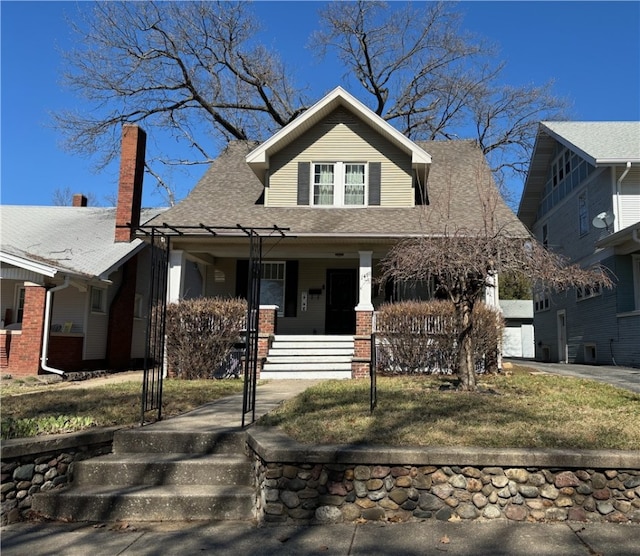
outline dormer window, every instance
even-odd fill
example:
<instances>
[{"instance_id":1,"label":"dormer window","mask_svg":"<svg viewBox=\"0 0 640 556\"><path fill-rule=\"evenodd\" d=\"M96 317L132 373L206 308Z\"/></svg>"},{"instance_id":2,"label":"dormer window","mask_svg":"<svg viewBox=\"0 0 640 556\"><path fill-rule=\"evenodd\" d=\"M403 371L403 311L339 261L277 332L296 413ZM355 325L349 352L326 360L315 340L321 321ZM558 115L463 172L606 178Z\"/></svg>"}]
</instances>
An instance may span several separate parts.
<instances>
[{"instance_id":1,"label":"dormer window","mask_svg":"<svg viewBox=\"0 0 640 556\"><path fill-rule=\"evenodd\" d=\"M366 206L367 172L367 164L358 162L323 162L321 163L313 163L313 205L320 206Z\"/></svg>"}]
</instances>

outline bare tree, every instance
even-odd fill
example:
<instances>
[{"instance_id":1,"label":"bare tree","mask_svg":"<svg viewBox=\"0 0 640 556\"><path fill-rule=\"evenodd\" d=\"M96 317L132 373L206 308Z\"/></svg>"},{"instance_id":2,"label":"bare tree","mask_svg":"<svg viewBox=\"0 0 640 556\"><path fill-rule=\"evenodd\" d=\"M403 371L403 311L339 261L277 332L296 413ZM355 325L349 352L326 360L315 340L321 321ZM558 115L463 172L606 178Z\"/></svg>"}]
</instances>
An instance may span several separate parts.
<instances>
[{"instance_id":1,"label":"bare tree","mask_svg":"<svg viewBox=\"0 0 640 556\"><path fill-rule=\"evenodd\" d=\"M64 78L67 86L99 109L85 114L69 111L57 113L56 122L65 135L67 148L82 155L101 153L100 167L108 164L119 153L119 130L122 123L143 123L151 137L154 129L168 132L190 152L187 158L174 158L167 152L149 156L146 162L154 177L162 175L161 165L211 163L221 144L231 139L263 139L295 118L307 105L302 91L292 86L285 68L277 56L255 41L259 26L243 4L223 2L106 2L95 4L89 16L79 24L72 24L80 39L76 48L66 53L68 70ZM160 179L158 184L171 204L175 200L172 185Z\"/></svg>"},{"instance_id":2,"label":"bare tree","mask_svg":"<svg viewBox=\"0 0 640 556\"><path fill-rule=\"evenodd\" d=\"M152 140L147 147L147 165L165 199L175 203L175 182L167 178L167 166L209 163L229 139L262 140L290 122L310 105L306 90L295 83L293 71L285 66L276 52L260 43L261 29L249 6L241 2L107 2L94 4L85 20L73 25L77 33L77 46L66 54L65 84L88 102L88 113L70 111L57 113L56 120L72 152L101 155L99 166L109 163L118 153L120 124L127 122L143 124L151 137L169 134L177 141L174 153L155 153ZM506 86L500 83L502 65L495 62L495 51L490 45L461 31L461 15L451 3L425 3L418 6L359 1L329 3L320 14L320 28L311 41L320 54L336 55L345 68L345 81L352 75L372 99L373 109L412 139L475 138L497 172L524 171L535 134L535 123L544 117L556 118L563 103L551 94L550 86Z\"/></svg>"},{"instance_id":3,"label":"bare tree","mask_svg":"<svg viewBox=\"0 0 640 556\"><path fill-rule=\"evenodd\" d=\"M372 99L373 109L412 139L437 139L470 138L477 140L496 174L525 173L540 119L560 119L567 103L551 93L552 82L537 87L529 84L517 86L500 83L504 64L495 62L497 50L485 41L460 31L461 15L452 2L422 3L417 7L407 4L399 9L395 3L392 10L385 2L357 1L330 3L321 13L323 29L314 36L324 53L334 49L348 71L344 76L353 75Z\"/></svg>"},{"instance_id":4,"label":"bare tree","mask_svg":"<svg viewBox=\"0 0 640 556\"><path fill-rule=\"evenodd\" d=\"M536 288L558 292L573 288L599 286L605 288L613 288L613 281L604 267L583 268L578 265L571 265L561 256L545 249L520 225L503 217L505 208L488 169L483 163L479 163L476 172L476 191L472 203L480 207L481 216L474 226L466 227L459 225L451 218L446 197L453 196L453 183L430 208L427 218L438 219L437 229L445 230L440 234L435 234L405 240L396 245L381 262L382 280L393 280L397 282L434 279L439 293L447 298L454 304L458 330L457 347L457 372L461 389L473 391L477 389L473 355L474 351L472 332L474 327L473 308L484 297L486 289L494 287L494 276L506 273L514 277L532 280Z\"/></svg>"}]
</instances>

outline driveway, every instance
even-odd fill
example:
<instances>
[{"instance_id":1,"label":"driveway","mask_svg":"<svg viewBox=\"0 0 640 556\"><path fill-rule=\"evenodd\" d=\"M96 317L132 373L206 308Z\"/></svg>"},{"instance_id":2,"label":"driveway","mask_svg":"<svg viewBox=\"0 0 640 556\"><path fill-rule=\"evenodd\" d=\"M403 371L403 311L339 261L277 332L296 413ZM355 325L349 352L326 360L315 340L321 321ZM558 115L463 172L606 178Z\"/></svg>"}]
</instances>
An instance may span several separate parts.
<instances>
[{"instance_id":1,"label":"driveway","mask_svg":"<svg viewBox=\"0 0 640 556\"><path fill-rule=\"evenodd\" d=\"M531 360L517 359L505 359L505 361L515 364L530 367L545 372L566 376L590 379L608 383L614 386L640 393L640 369L615 366L605 366L574 364L546 363Z\"/></svg>"}]
</instances>

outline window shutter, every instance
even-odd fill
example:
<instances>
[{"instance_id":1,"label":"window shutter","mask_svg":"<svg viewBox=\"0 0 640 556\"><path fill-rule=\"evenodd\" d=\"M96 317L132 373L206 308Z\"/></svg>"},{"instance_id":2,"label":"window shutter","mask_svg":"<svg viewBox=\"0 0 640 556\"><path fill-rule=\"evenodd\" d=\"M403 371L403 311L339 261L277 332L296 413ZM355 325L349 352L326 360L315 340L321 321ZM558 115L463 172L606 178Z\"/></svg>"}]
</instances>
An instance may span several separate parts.
<instances>
[{"instance_id":1,"label":"window shutter","mask_svg":"<svg viewBox=\"0 0 640 556\"><path fill-rule=\"evenodd\" d=\"M368 181L369 195L368 204L372 206L380 206L381 190L381 162L369 162L369 177Z\"/></svg>"},{"instance_id":2,"label":"window shutter","mask_svg":"<svg viewBox=\"0 0 640 556\"><path fill-rule=\"evenodd\" d=\"M236 288L235 295L240 298L247 299L248 293L248 280L249 260L237 260L236 265Z\"/></svg>"},{"instance_id":3,"label":"window shutter","mask_svg":"<svg viewBox=\"0 0 640 556\"><path fill-rule=\"evenodd\" d=\"M415 170L412 172L414 189L415 203L416 206L421 205L429 205L429 202L426 185L420 177Z\"/></svg>"},{"instance_id":4,"label":"window shutter","mask_svg":"<svg viewBox=\"0 0 640 556\"><path fill-rule=\"evenodd\" d=\"M294 261L287 261L285 271L285 300L284 317L295 317L297 313L298 285L298 260Z\"/></svg>"},{"instance_id":5,"label":"window shutter","mask_svg":"<svg viewBox=\"0 0 640 556\"><path fill-rule=\"evenodd\" d=\"M310 162L298 162L298 172L297 195L297 205L310 205Z\"/></svg>"}]
</instances>

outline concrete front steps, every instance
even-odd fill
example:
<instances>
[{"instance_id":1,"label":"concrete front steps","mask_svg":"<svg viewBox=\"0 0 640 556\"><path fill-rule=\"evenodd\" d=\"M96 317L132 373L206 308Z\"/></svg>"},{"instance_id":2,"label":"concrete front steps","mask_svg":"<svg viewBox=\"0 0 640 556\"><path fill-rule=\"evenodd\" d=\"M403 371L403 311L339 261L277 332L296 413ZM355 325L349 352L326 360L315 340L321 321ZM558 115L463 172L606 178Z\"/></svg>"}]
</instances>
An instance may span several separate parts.
<instances>
[{"instance_id":1,"label":"concrete front steps","mask_svg":"<svg viewBox=\"0 0 640 556\"><path fill-rule=\"evenodd\" d=\"M57 520L82 521L250 520L254 518L256 491L253 485L251 461L244 454L244 432L197 432L166 430L155 430L151 427L118 431L114 437L114 452L108 455L77 462L74 469L72 484L67 489L50 491L33 496L32 509L42 516Z\"/></svg>"},{"instance_id":2,"label":"concrete front steps","mask_svg":"<svg viewBox=\"0 0 640 556\"><path fill-rule=\"evenodd\" d=\"M260 374L260 379L340 379L351 378L351 365L354 349L354 341L353 336L345 335L277 335L274 340L269 350L266 361Z\"/></svg>"}]
</instances>

